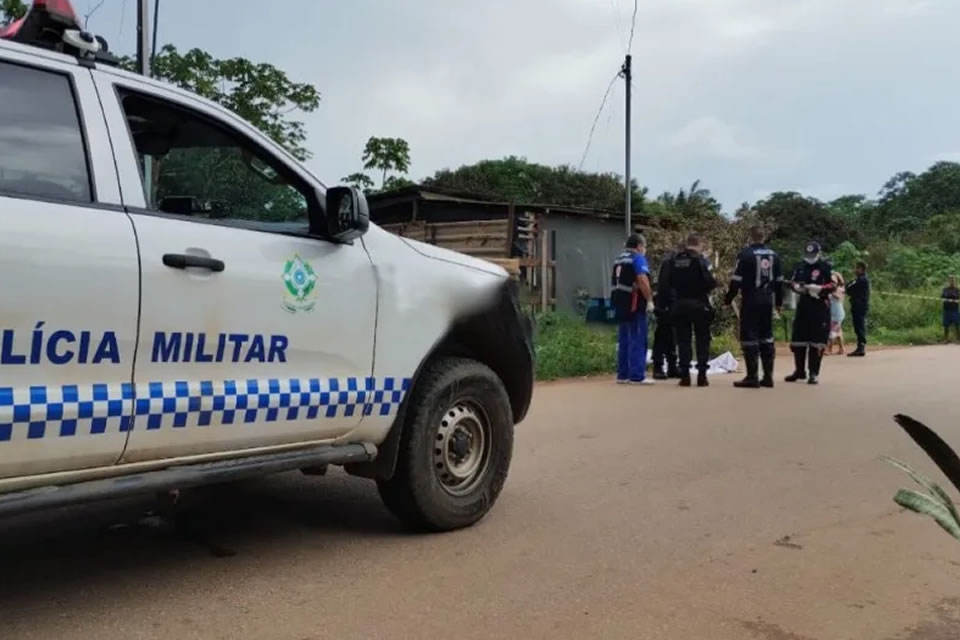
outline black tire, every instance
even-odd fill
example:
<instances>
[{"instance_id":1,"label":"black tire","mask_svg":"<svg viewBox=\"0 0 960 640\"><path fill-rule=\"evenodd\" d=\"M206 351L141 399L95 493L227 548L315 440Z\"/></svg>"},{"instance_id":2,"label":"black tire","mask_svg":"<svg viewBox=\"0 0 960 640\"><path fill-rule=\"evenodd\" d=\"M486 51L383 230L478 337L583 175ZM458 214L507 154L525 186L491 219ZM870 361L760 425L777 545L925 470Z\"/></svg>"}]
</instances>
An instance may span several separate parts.
<instances>
[{"instance_id":1,"label":"black tire","mask_svg":"<svg viewBox=\"0 0 960 640\"><path fill-rule=\"evenodd\" d=\"M510 402L502 381L490 368L476 361L459 358L441 358L427 364L419 376L408 402L395 472L392 478L378 481L378 489L384 503L395 516L414 529L430 531L448 531L469 526L480 520L494 504L506 480L512 455L514 425ZM437 440L450 415L464 408L484 416L489 437L485 439L486 462L473 481L453 490L463 492L455 496L441 480L436 461L441 452Z\"/></svg>"}]
</instances>

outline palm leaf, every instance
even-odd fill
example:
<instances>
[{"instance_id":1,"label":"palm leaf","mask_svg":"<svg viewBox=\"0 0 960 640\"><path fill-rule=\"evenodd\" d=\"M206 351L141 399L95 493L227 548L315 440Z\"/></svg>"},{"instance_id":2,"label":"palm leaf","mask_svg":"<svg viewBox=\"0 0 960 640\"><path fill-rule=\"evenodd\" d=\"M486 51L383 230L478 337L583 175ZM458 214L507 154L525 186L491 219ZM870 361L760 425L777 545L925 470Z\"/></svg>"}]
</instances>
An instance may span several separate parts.
<instances>
[{"instance_id":1,"label":"palm leaf","mask_svg":"<svg viewBox=\"0 0 960 640\"><path fill-rule=\"evenodd\" d=\"M954 519L960 522L960 515L950 497L939 485L924 476L910 467L905 463L894 458L882 455L881 459L911 476L914 481L929 492L931 496L938 500L941 504L949 510Z\"/></svg>"},{"instance_id":2,"label":"palm leaf","mask_svg":"<svg viewBox=\"0 0 960 640\"><path fill-rule=\"evenodd\" d=\"M960 491L960 458L952 448L948 445L930 428L908 416L901 414L897 414L894 419L920 447L924 450L956 488Z\"/></svg>"},{"instance_id":3,"label":"palm leaf","mask_svg":"<svg viewBox=\"0 0 960 640\"><path fill-rule=\"evenodd\" d=\"M918 513L930 516L946 531L956 539L960 541L960 524L946 507L930 496L913 490L900 489L894 497L895 502L902 507Z\"/></svg>"}]
</instances>

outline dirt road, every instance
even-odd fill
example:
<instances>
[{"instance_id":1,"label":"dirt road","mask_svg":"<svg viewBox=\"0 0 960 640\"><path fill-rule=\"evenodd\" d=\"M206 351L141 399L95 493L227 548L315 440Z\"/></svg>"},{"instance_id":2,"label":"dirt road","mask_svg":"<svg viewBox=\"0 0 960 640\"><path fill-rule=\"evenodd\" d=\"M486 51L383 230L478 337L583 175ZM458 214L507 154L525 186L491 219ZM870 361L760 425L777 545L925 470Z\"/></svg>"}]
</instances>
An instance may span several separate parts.
<instances>
[{"instance_id":1,"label":"dirt road","mask_svg":"<svg viewBox=\"0 0 960 640\"><path fill-rule=\"evenodd\" d=\"M372 485L338 474L316 479L291 474L195 495L187 501L189 536L155 520L127 527L146 506L142 503L67 510L6 522L0 534L0 638L229 639L630 638L943 640L960 636L960 547L930 520L899 512L890 497L910 480L877 459L882 453L902 457L935 475L928 462L889 419L900 411L926 421L960 446L956 383L960 348L940 347L877 353L862 361L828 358L820 388L780 384L775 391L732 390L732 376L716 377L710 390L618 387L607 381L563 382L539 387L530 418L519 429L512 473L500 502L484 522L465 532L431 536L406 535L381 506Z\"/></svg>"}]
</instances>

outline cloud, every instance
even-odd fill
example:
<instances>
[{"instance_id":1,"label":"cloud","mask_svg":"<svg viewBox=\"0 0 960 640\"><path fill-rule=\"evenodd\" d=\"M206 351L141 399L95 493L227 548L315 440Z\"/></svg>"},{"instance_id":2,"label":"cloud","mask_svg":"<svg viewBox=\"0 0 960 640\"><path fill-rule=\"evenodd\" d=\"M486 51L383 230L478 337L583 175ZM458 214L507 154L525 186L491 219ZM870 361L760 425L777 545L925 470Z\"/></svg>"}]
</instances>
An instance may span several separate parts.
<instances>
[{"instance_id":1,"label":"cloud","mask_svg":"<svg viewBox=\"0 0 960 640\"><path fill-rule=\"evenodd\" d=\"M916 17L925 15L934 10L936 3L932 0L884 0L881 5L881 11L888 16L901 18L908 17Z\"/></svg>"},{"instance_id":2,"label":"cloud","mask_svg":"<svg viewBox=\"0 0 960 640\"><path fill-rule=\"evenodd\" d=\"M730 208L760 192L810 186L815 197L830 197L840 185L855 192L873 193L896 171L923 170L929 157L957 159L960 131L955 125L960 85L953 83L960 0L640 0L634 41L633 166L637 177L655 193L699 179ZM451 2L447 0L287 0L284 12L264 12L230 0L167 3L161 13L160 39L185 49L199 45L218 56L238 55L279 66L295 81L315 84L324 97L318 111L301 116L308 130L312 170L329 181L357 170L364 141L371 135L404 137L411 143L413 180L439 169L515 153L546 164L578 163L604 90L622 63L633 7L632 0L487 0L483 2ZM597 128L585 165L588 170L623 170L623 84L618 82ZM90 23L121 52L131 52L137 14L108 1ZM209 29L229 14L229 29Z\"/></svg>"},{"instance_id":3,"label":"cloud","mask_svg":"<svg viewBox=\"0 0 960 640\"><path fill-rule=\"evenodd\" d=\"M960 163L960 151L948 151L935 154L930 158L929 163L932 164L938 162L951 162Z\"/></svg>"},{"instance_id":4,"label":"cloud","mask_svg":"<svg viewBox=\"0 0 960 640\"><path fill-rule=\"evenodd\" d=\"M686 124L667 139L667 147L683 152L702 155L721 160L750 161L765 160L773 155L748 142L744 137L744 133L734 126L714 116L702 116Z\"/></svg>"}]
</instances>

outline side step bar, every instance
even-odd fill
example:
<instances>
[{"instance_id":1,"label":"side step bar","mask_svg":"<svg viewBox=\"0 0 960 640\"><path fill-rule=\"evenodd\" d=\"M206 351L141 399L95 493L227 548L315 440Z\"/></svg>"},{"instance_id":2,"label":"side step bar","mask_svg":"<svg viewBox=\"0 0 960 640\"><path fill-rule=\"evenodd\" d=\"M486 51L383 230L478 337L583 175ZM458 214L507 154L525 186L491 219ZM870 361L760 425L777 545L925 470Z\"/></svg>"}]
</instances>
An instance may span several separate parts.
<instances>
[{"instance_id":1,"label":"side step bar","mask_svg":"<svg viewBox=\"0 0 960 640\"><path fill-rule=\"evenodd\" d=\"M369 444L345 444L341 445L325 445L313 448L172 467L137 474L27 490L0 495L0 517L105 500L152 494L165 491L233 481L303 468L367 462L376 457L376 447Z\"/></svg>"}]
</instances>

